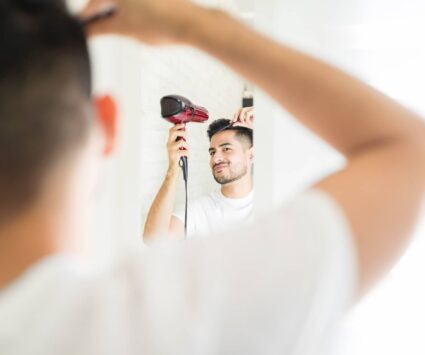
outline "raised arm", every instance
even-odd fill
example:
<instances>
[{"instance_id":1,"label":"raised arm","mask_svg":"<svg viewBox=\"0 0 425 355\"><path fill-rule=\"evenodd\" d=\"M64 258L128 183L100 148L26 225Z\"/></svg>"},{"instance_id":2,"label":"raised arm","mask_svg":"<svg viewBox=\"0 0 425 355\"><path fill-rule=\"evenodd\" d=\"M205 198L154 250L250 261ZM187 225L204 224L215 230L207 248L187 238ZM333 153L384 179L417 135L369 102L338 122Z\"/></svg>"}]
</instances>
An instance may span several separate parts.
<instances>
[{"instance_id":1,"label":"raised arm","mask_svg":"<svg viewBox=\"0 0 425 355\"><path fill-rule=\"evenodd\" d=\"M395 263L410 239L420 209L425 187L425 128L423 122L416 116L374 89L338 70L320 61L278 44L251 31L220 12L212 11L199 21L199 14L194 22L200 21L198 30L188 33L189 42L214 55L265 90L305 125L347 157L346 169L318 183L317 188L324 190L338 201L350 221L358 251L360 279L359 294L363 292ZM215 32L210 30L215 25Z\"/></svg>"},{"instance_id":2,"label":"raised arm","mask_svg":"<svg viewBox=\"0 0 425 355\"><path fill-rule=\"evenodd\" d=\"M175 201L178 179L180 175L180 170L179 161L182 156L187 155L188 147L185 140L176 141L177 137L186 137L183 124L174 126L170 129L167 144L167 148L169 164L165 178L150 208L145 224L143 239L146 244L150 244L159 238L167 237L177 239L183 239L184 235L184 226L182 222L172 215ZM179 149L184 147L184 150Z\"/></svg>"},{"instance_id":3,"label":"raised arm","mask_svg":"<svg viewBox=\"0 0 425 355\"><path fill-rule=\"evenodd\" d=\"M425 128L423 123L413 114L375 90L335 68L315 59L279 44L254 32L221 11L206 9L182 0L121 0L116 2L119 10L116 17L93 26L90 30L94 33L116 33L129 35L142 41L152 43L183 43L195 46L211 54L265 90L301 122L323 138L347 158L346 169L320 182L317 186L331 195L339 202L351 224L359 256L360 274L360 293L366 288L394 263L408 241L414 227L424 193L425 183ZM85 13L91 12L103 1L92 1Z\"/></svg>"}]
</instances>

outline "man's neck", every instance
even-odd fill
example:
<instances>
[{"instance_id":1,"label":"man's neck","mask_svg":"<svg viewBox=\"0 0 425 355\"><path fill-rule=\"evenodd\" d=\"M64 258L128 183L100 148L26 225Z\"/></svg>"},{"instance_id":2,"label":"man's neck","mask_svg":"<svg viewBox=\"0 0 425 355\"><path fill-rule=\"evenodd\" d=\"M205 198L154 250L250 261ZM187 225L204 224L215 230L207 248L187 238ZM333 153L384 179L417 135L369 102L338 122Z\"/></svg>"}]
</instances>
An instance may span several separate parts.
<instances>
[{"instance_id":1,"label":"man's neck","mask_svg":"<svg viewBox=\"0 0 425 355\"><path fill-rule=\"evenodd\" d=\"M57 247L54 242L54 240L51 236L48 229L43 220L34 210L30 212L1 228L0 233L0 289L6 286L17 278L29 268L33 264L50 254L54 253Z\"/></svg>"},{"instance_id":2,"label":"man's neck","mask_svg":"<svg viewBox=\"0 0 425 355\"><path fill-rule=\"evenodd\" d=\"M34 208L8 224L0 227L0 289L8 285L20 276L34 264L47 256L64 252L79 254L82 250L77 249L81 247L81 240L77 239L85 229L75 228L75 219L71 218L72 215L68 213L66 209L42 209Z\"/></svg>"},{"instance_id":3,"label":"man's neck","mask_svg":"<svg viewBox=\"0 0 425 355\"><path fill-rule=\"evenodd\" d=\"M239 198L243 198L247 196L252 192L253 188L253 178L248 174L242 178L231 183L227 184L221 186L221 191L224 196L228 198L238 199Z\"/></svg>"}]
</instances>

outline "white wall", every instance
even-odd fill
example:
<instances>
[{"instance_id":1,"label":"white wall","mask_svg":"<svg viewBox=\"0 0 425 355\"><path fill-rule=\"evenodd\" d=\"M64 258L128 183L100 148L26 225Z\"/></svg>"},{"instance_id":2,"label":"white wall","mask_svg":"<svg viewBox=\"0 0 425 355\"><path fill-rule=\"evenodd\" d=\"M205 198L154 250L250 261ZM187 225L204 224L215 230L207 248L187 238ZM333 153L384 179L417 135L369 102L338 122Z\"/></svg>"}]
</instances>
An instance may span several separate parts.
<instances>
[{"instance_id":1,"label":"white wall","mask_svg":"<svg viewBox=\"0 0 425 355\"><path fill-rule=\"evenodd\" d=\"M141 153L140 132L141 128L140 111L140 64L141 58L139 46L134 43L110 38L93 40L90 44L93 65L94 93L99 94L109 93L113 95L117 101L119 118L118 123L118 135L117 150L111 159L106 163L97 191L96 223L93 227L93 239L91 245L92 254L102 260L107 260L119 254L130 246L139 242L138 237L140 233L140 197L141 182L140 157Z\"/></svg>"},{"instance_id":2,"label":"white wall","mask_svg":"<svg viewBox=\"0 0 425 355\"><path fill-rule=\"evenodd\" d=\"M257 207L262 210L275 206L290 198L297 192L343 165L342 157L302 127L285 111L279 107L264 94L260 91L258 95L256 136L257 140L256 151L257 158L256 163L257 167L256 171ZM324 23L329 24L328 15L330 4L336 8L340 7L338 2L328 2L324 4L313 1L276 1L258 2L256 12L258 29L280 41L311 53L316 56L327 57L327 52L323 45Z\"/></svg>"},{"instance_id":3,"label":"white wall","mask_svg":"<svg viewBox=\"0 0 425 355\"><path fill-rule=\"evenodd\" d=\"M259 4L257 14L258 22L262 29L278 39L326 59L351 72L425 116L425 102L423 94L425 90L425 51L423 16L425 3L420 1L331 1L319 2L312 0L296 1L278 0ZM414 355L425 354L425 341L423 335L425 316L425 289L422 285L425 249L425 222L417 230L415 241L400 262L380 285L352 311L345 323L339 354L349 355L404 354ZM257 167L261 164L262 178L256 181L257 191L265 192L259 195L259 205L271 205L272 196L279 196L278 200L286 199L300 189L342 165L343 161L340 156L312 137L302 129L284 112L269 105L267 97L257 100L257 112L258 116L273 118L273 127L269 126L259 117L256 128L257 146Z\"/></svg>"}]
</instances>

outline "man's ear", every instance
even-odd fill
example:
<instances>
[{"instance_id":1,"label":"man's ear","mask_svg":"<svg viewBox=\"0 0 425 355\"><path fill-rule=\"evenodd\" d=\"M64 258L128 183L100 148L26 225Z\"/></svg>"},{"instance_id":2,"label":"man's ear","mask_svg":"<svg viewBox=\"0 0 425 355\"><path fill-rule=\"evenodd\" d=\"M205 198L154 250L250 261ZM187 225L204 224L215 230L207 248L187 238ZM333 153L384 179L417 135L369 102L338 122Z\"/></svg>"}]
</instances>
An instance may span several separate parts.
<instances>
[{"instance_id":1,"label":"man's ear","mask_svg":"<svg viewBox=\"0 0 425 355\"><path fill-rule=\"evenodd\" d=\"M254 147L251 147L248 151L250 161L253 163L254 161Z\"/></svg>"},{"instance_id":2,"label":"man's ear","mask_svg":"<svg viewBox=\"0 0 425 355\"><path fill-rule=\"evenodd\" d=\"M114 150L116 142L117 130L117 107L115 102L113 98L109 95L105 95L103 96L98 96L94 98L94 105L96 113L96 117L101 130L104 136L105 140L105 144L104 148L103 153L106 156L110 155Z\"/></svg>"}]
</instances>

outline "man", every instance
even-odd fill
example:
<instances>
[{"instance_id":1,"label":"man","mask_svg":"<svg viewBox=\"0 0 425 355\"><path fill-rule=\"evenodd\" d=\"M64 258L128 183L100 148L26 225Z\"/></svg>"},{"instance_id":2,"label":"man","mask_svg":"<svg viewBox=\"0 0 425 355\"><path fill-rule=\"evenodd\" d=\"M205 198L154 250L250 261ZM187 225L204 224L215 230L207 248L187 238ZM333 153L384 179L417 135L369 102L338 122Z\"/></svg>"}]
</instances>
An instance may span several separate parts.
<instances>
[{"instance_id":1,"label":"man","mask_svg":"<svg viewBox=\"0 0 425 355\"><path fill-rule=\"evenodd\" d=\"M250 221L253 203L253 186L252 169L254 156L253 147L252 120L252 108L245 108L237 112L232 120L220 119L213 122L208 128L210 163L213 175L216 182L221 185L220 191L210 193L188 202L188 218L187 233L188 237L195 235L206 235L223 230L228 226ZM173 126L170 130L167 145L169 165L165 179L149 211L145 225L144 236L144 242L149 243L160 237L168 235L173 239L183 239L185 235L185 211L184 207L172 213L180 171L179 159L189 153L183 124ZM243 123L245 115L249 117L247 123ZM185 139L177 140L177 136Z\"/></svg>"},{"instance_id":2,"label":"man","mask_svg":"<svg viewBox=\"0 0 425 355\"><path fill-rule=\"evenodd\" d=\"M327 354L334 329L347 308L391 267L408 241L424 195L425 181L425 125L416 116L366 85L327 65L256 34L221 11L207 9L182 0L121 0L115 17L93 24L90 33L122 33L149 43L186 43L204 49L259 85L304 123L346 155L348 164L342 171L325 179L308 192L251 226L227 232L220 237L194 240L131 253L119 263L99 274L88 273L69 256L75 251L88 212L96 166L113 149L114 118L112 101L106 98L90 102L87 46L80 25L53 2L3 0L0 6L1 48L0 103L0 207L0 354L276 354ZM104 1L91 1L83 17L98 12Z\"/></svg>"}]
</instances>

